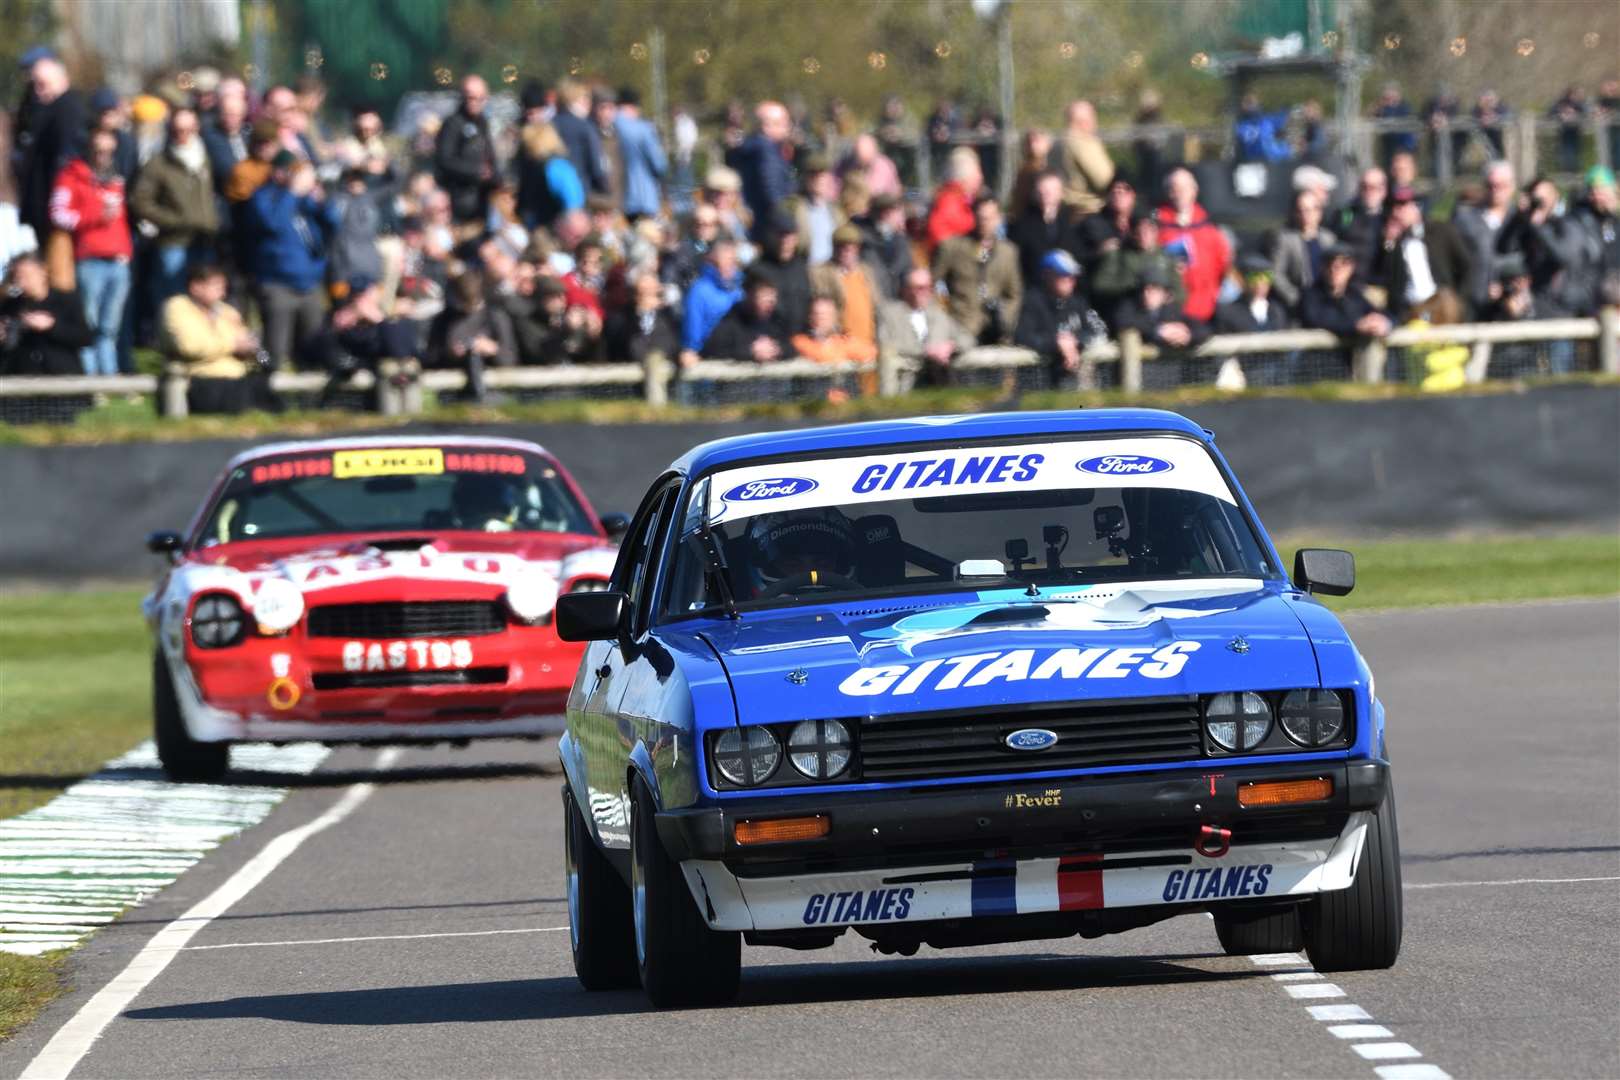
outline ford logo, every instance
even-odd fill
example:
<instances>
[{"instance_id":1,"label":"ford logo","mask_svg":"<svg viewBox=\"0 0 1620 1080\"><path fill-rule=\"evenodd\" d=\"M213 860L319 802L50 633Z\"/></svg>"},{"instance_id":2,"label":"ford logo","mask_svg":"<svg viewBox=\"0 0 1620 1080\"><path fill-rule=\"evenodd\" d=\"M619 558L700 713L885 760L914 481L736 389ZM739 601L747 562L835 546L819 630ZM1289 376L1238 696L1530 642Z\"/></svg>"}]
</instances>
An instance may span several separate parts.
<instances>
[{"instance_id":1,"label":"ford logo","mask_svg":"<svg viewBox=\"0 0 1620 1080\"><path fill-rule=\"evenodd\" d=\"M1170 471L1174 466L1168 461L1145 455L1115 454L1096 457L1079 462L1076 468L1093 473L1108 475L1130 475L1147 474Z\"/></svg>"},{"instance_id":2,"label":"ford logo","mask_svg":"<svg viewBox=\"0 0 1620 1080\"><path fill-rule=\"evenodd\" d=\"M1022 729L1008 734L1004 740L1006 747L1016 751L1041 751L1049 748L1058 742L1057 734L1047 729Z\"/></svg>"},{"instance_id":3,"label":"ford logo","mask_svg":"<svg viewBox=\"0 0 1620 1080\"><path fill-rule=\"evenodd\" d=\"M741 484L725 492L722 497L726 502L752 502L787 497L806 493L818 487L817 481L804 478L782 477L756 480Z\"/></svg>"}]
</instances>

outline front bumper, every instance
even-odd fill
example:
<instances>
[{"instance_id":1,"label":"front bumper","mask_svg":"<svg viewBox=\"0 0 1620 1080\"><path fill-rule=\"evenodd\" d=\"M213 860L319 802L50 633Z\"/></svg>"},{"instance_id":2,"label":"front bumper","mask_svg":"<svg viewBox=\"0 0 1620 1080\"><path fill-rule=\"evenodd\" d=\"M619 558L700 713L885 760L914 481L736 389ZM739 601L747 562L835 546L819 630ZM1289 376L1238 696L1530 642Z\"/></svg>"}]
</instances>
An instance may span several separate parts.
<instances>
[{"instance_id":1,"label":"front bumper","mask_svg":"<svg viewBox=\"0 0 1620 1080\"><path fill-rule=\"evenodd\" d=\"M780 930L1164 905L1197 908L1215 902L1302 896L1351 885L1369 814L1382 800L1389 780L1386 761L1267 764L1227 771L1096 776L1042 783L885 792L817 799L812 796L731 801L722 806L672 810L658 814L659 836L685 873L699 907L717 930ZM737 820L826 815L831 831L819 840L740 847L732 835ZM1284 807L1244 809L1236 798L1243 783L1320 778L1333 780L1329 799ZM1197 848L1205 827L1230 830L1230 849Z\"/></svg>"}]
</instances>

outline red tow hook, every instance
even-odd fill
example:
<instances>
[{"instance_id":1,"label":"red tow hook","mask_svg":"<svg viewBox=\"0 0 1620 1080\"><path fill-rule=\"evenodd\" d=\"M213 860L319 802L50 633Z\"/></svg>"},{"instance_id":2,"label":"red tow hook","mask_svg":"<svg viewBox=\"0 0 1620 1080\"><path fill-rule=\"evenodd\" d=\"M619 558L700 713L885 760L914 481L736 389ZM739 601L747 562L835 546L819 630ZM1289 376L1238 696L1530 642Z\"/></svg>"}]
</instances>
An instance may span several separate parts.
<instances>
[{"instance_id":1,"label":"red tow hook","mask_svg":"<svg viewBox=\"0 0 1620 1080\"><path fill-rule=\"evenodd\" d=\"M1199 854L1209 858L1220 858L1228 853L1231 843L1231 830L1217 826L1203 825L1194 848Z\"/></svg>"}]
</instances>

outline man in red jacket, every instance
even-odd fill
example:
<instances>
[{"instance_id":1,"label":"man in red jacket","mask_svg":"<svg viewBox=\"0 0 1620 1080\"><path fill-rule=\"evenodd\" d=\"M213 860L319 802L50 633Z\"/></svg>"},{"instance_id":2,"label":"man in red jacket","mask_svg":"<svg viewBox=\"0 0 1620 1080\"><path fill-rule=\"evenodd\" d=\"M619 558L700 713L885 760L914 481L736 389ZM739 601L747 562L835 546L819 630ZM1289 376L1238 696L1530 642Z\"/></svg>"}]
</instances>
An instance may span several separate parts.
<instances>
[{"instance_id":1,"label":"man in red jacket","mask_svg":"<svg viewBox=\"0 0 1620 1080\"><path fill-rule=\"evenodd\" d=\"M949 155L946 180L939 188L927 218L927 248L929 257L945 240L973 232L976 224L974 204L983 186L982 170L977 152L971 147L959 146Z\"/></svg>"},{"instance_id":2,"label":"man in red jacket","mask_svg":"<svg viewBox=\"0 0 1620 1080\"><path fill-rule=\"evenodd\" d=\"M82 360L86 375L114 375L118 373L118 340L130 284L131 237L125 202L125 182L116 165L118 142L115 131L101 130L92 133L85 157L71 160L57 176L50 200L51 224L72 237L78 289L94 342L83 350Z\"/></svg>"},{"instance_id":3,"label":"man in red jacket","mask_svg":"<svg viewBox=\"0 0 1620 1080\"><path fill-rule=\"evenodd\" d=\"M1231 249L1225 235L1197 202L1198 185L1190 170L1182 167L1174 170L1166 179L1167 203L1159 207L1156 215L1161 225L1160 247L1183 260L1182 277L1186 295L1184 309L1187 315L1206 323L1213 317L1221 285L1232 263Z\"/></svg>"}]
</instances>

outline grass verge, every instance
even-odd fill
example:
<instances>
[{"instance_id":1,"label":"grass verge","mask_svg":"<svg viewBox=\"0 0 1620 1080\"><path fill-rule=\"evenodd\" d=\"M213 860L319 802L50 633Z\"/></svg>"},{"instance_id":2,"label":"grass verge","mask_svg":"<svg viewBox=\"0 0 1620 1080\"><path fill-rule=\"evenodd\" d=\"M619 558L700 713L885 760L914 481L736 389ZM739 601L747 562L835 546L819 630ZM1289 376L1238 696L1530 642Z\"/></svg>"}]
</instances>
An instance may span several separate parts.
<instances>
[{"instance_id":1,"label":"grass verge","mask_svg":"<svg viewBox=\"0 0 1620 1080\"><path fill-rule=\"evenodd\" d=\"M22 956L0 953L0 1044L7 1040L34 1017L52 1000L65 990L62 968L67 952L59 951L42 956Z\"/></svg>"}]
</instances>

